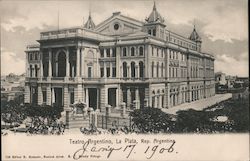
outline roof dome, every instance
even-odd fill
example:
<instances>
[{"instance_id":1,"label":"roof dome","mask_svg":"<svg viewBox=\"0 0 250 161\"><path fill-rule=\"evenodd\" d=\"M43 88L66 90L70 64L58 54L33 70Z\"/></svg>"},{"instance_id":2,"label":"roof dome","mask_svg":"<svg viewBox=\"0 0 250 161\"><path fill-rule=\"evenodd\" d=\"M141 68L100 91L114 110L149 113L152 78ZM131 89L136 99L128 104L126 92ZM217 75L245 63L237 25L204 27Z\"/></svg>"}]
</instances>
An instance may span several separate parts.
<instances>
[{"instance_id":1,"label":"roof dome","mask_svg":"<svg viewBox=\"0 0 250 161\"><path fill-rule=\"evenodd\" d=\"M201 43L201 38L198 34L195 28L195 25L193 31L191 34L189 38L190 40L195 41L200 41Z\"/></svg>"},{"instance_id":2,"label":"roof dome","mask_svg":"<svg viewBox=\"0 0 250 161\"><path fill-rule=\"evenodd\" d=\"M95 25L93 21L90 13L89 12L89 16L87 21L84 26L84 28L91 29L93 30L95 27Z\"/></svg>"},{"instance_id":3,"label":"roof dome","mask_svg":"<svg viewBox=\"0 0 250 161\"><path fill-rule=\"evenodd\" d=\"M146 18L146 20L148 23L157 22L164 23L164 20L157 10L156 8L155 1L154 3L153 10L149 16L150 17Z\"/></svg>"}]
</instances>

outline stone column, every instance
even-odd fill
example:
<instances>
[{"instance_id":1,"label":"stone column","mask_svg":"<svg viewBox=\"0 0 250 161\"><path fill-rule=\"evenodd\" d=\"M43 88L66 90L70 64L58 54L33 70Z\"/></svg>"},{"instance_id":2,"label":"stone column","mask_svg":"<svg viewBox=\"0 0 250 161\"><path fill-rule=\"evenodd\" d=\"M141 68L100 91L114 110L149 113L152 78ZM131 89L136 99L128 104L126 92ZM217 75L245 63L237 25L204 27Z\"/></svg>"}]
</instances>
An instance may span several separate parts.
<instances>
[{"instance_id":1,"label":"stone column","mask_svg":"<svg viewBox=\"0 0 250 161\"><path fill-rule=\"evenodd\" d=\"M74 91L75 93L75 97L74 102L83 101L82 96L82 84L78 84Z\"/></svg>"},{"instance_id":2,"label":"stone column","mask_svg":"<svg viewBox=\"0 0 250 161\"><path fill-rule=\"evenodd\" d=\"M130 65L131 64L127 64L127 78L131 78Z\"/></svg>"},{"instance_id":3,"label":"stone column","mask_svg":"<svg viewBox=\"0 0 250 161\"><path fill-rule=\"evenodd\" d=\"M69 57L69 49L67 46L66 51L66 77L69 77L70 72L70 68Z\"/></svg>"},{"instance_id":4,"label":"stone column","mask_svg":"<svg viewBox=\"0 0 250 161\"><path fill-rule=\"evenodd\" d=\"M28 53L26 51L26 55L25 66L25 71L26 77L29 77L29 69L28 71L29 67L29 62L28 64L29 60Z\"/></svg>"},{"instance_id":5,"label":"stone column","mask_svg":"<svg viewBox=\"0 0 250 161\"><path fill-rule=\"evenodd\" d=\"M170 55L169 57L170 53L170 51L171 50L167 49L167 54L164 56L166 57L165 60L166 63L165 68L166 69L165 72L165 76L167 79L168 81L169 79L169 71L170 73L169 68L169 61Z\"/></svg>"},{"instance_id":6,"label":"stone column","mask_svg":"<svg viewBox=\"0 0 250 161\"><path fill-rule=\"evenodd\" d=\"M101 112L104 112L105 110L105 105L106 107L108 100L107 102L108 98L108 90L107 86L103 85L105 86L101 87L100 92L100 104Z\"/></svg>"},{"instance_id":7,"label":"stone column","mask_svg":"<svg viewBox=\"0 0 250 161\"><path fill-rule=\"evenodd\" d=\"M106 108L106 114L108 117L111 113L111 105L107 105Z\"/></svg>"},{"instance_id":8,"label":"stone column","mask_svg":"<svg viewBox=\"0 0 250 161\"><path fill-rule=\"evenodd\" d=\"M41 50L40 52L40 78L44 77L43 76L43 56Z\"/></svg>"},{"instance_id":9,"label":"stone column","mask_svg":"<svg viewBox=\"0 0 250 161\"><path fill-rule=\"evenodd\" d=\"M79 77L80 75L80 47L77 47L76 61L76 77Z\"/></svg>"},{"instance_id":10,"label":"stone column","mask_svg":"<svg viewBox=\"0 0 250 161\"><path fill-rule=\"evenodd\" d=\"M137 87L135 90L135 100L136 100L140 101L139 94L139 89Z\"/></svg>"},{"instance_id":11,"label":"stone column","mask_svg":"<svg viewBox=\"0 0 250 161\"><path fill-rule=\"evenodd\" d=\"M121 115L123 117L125 117L126 113L126 104L127 103L123 102L121 104L121 110L122 108Z\"/></svg>"},{"instance_id":12,"label":"stone column","mask_svg":"<svg viewBox=\"0 0 250 161\"><path fill-rule=\"evenodd\" d=\"M112 70L113 66L111 61L110 63L110 76L109 76L111 79L112 75Z\"/></svg>"},{"instance_id":13,"label":"stone column","mask_svg":"<svg viewBox=\"0 0 250 161\"><path fill-rule=\"evenodd\" d=\"M30 93L30 86L26 85L25 84L25 88L24 99L24 103L30 103L30 96L31 98Z\"/></svg>"},{"instance_id":14,"label":"stone column","mask_svg":"<svg viewBox=\"0 0 250 161\"><path fill-rule=\"evenodd\" d=\"M159 107L157 108L162 108L162 95L157 96L159 97Z\"/></svg>"},{"instance_id":15,"label":"stone column","mask_svg":"<svg viewBox=\"0 0 250 161\"><path fill-rule=\"evenodd\" d=\"M108 57L107 56L106 50L108 50L104 48L104 58Z\"/></svg>"},{"instance_id":16,"label":"stone column","mask_svg":"<svg viewBox=\"0 0 250 161\"><path fill-rule=\"evenodd\" d=\"M52 87L51 100L52 101L51 103L52 107L55 102L55 94L54 87Z\"/></svg>"},{"instance_id":17,"label":"stone column","mask_svg":"<svg viewBox=\"0 0 250 161\"><path fill-rule=\"evenodd\" d=\"M151 75L151 63L149 63L150 58L152 54L150 51L151 47L149 44L147 46L146 44L144 51L146 52L144 54L145 58L145 62L144 66L145 64L145 69L144 74L145 72L145 78L147 78L151 77L152 73ZM150 100L149 103L151 103Z\"/></svg>"},{"instance_id":18,"label":"stone column","mask_svg":"<svg viewBox=\"0 0 250 161\"><path fill-rule=\"evenodd\" d=\"M119 108L119 90L120 92L119 86L116 90L116 107Z\"/></svg>"},{"instance_id":19,"label":"stone column","mask_svg":"<svg viewBox=\"0 0 250 161\"><path fill-rule=\"evenodd\" d=\"M106 62L104 60L103 64L104 62L104 74L103 78L106 78L107 76L106 66Z\"/></svg>"},{"instance_id":20,"label":"stone column","mask_svg":"<svg viewBox=\"0 0 250 161\"><path fill-rule=\"evenodd\" d=\"M38 105L41 105L43 102L43 97L41 85L40 83L38 86Z\"/></svg>"},{"instance_id":21,"label":"stone column","mask_svg":"<svg viewBox=\"0 0 250 161\"><path fill-rule=\"evenodd\" d=\"M52 86L48 85L46 91L47 100L46 104L49 105L51 105L51 87Z\"/></svg>"},{"instance_id":22,"label":"stone column","mask_svg":"<svg viewBox=\"0 0 250 161\"><path fill-rule=\"evenodd\" d=\"M48 77L52 77L52 51L53 50L49 49L49 60L48 67L49 65L48 70L49 70L48 73Z\"/></svg>"},{"instance_id":23,"label":"stone column","mask_svg":"<svg viewBox=\"0 0 250 161\"><path fill-rule=\"evenodd\" d=\"M89 106L89 92L87 87L86 89L86 95L85 93L86 100L85 101L87 105L88 108Z\"/></svg>"},{"instance_id":24,"label":"stone column","mask_svg":"<svg viewBox=\"0 0 250 161\"><path fill-rule=\"evenodd\" d=\"M159 108L157 107L158 101L157 96L154 96L154 101L155 99L154 106L155 108Z\"/></svg>"},{"instance_id":25,"label":"stone column","mask_svg":"<svg viewBox=\"0 0 250 161\"><path fill-rule=\"evenodd\" d=\"M64 103L64 109L67 108L68 108L69 104L69 96L68 87L66 84L64 87L64 98L63 96L64 100L63 99Z\"/></svg>"},{"instance_id":26,"label":"stone column","mask_svg":"<svg viewBox=\"0 0 250 161\"><path fill-rule=\"evenodd\" d=\"M130 110L131 100L131 93L130 88L127 88L127 106Z\"/></svg>"},{"instance_id":27,"label":"stone column","mask_svg":"<svg viewBox=\"0 0 250 161\"><path fill-rule=\"evenodd\" d=\"M120 47L116 47L115 51L116 49L116 77L118 78L123 76L121 75L119 75L123 73L120 71L122 71L120 67Z\"/></svg>"},{"instance_id":28,"label":"stone column","mask_svg":"<svg viewBox=\"0 0 250 161\"><path fill-rule=\"evenodd\" d=\"M135 78L139 78L139 71L138 64L136 64L135 67Z\"/></svg>"},{"instance_id":29,"label":"stone column","mask_svg":"<svg viewBox=\"0 0 250 161\"><path fill-rule=\"evenodd\" d=\"M112 57L113 52L112 48L107 49L110 50L110 57Z\"/></svg>"},{"instance_id":30,"label":"stone column","mask_svg":"<svg viewBox=\"0 0 250 161\"><path fill-rule=\"evenodd\" d=\"M137 101L138 105L138 110L140 107L140 101L139 88L137 88L135 92L136 99L138 102Z\"/></svg>"},{"instance_id":31,"label":"stone column","mask_svg":"<svg viewBox=\"0 0 250 161\"><path fill-rule=\"evenodd\" d=\"M100 109L99 105L100 101L99 94L100 96L99 92L100 94L99 90L101 89L97 88L97 105L96 109Z\"/></svg>"},{"instance_id":32,"label":"stone column","mask_svg":"<svg viewBox=\"0 0 250 161\"><path fill-rule=\"evenodd\" d=\"M84 61L85 61L84 57L85 55L84 54L85 48L82 48L81 51L81 76L84 77L85 76L84 69L85 69L84 66L85 65Z\"/></svg>"}]
</instances>

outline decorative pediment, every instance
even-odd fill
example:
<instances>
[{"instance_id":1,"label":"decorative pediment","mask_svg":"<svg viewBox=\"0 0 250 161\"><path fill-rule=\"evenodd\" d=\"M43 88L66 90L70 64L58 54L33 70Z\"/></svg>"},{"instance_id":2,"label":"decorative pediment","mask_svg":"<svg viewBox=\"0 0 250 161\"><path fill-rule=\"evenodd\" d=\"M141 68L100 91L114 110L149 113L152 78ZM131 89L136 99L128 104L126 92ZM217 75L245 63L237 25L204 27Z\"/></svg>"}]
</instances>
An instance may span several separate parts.
<instances>
[{"instance_id":1,"label":"decorative pediment","mask_svg":"<svg viewBox=\"0 0 250 161\"><path fill-rule=\"evenodd\" d=\"M114 13L113 16L104 21L98 25L96 26L95 31L105 34L110 35L119 35L131 33L136 32L141 30L143 25L143 22L141 22L132 18L125 16L121 15L120 12L116 12L118 13Z\"/></svg>"}]
</instances>

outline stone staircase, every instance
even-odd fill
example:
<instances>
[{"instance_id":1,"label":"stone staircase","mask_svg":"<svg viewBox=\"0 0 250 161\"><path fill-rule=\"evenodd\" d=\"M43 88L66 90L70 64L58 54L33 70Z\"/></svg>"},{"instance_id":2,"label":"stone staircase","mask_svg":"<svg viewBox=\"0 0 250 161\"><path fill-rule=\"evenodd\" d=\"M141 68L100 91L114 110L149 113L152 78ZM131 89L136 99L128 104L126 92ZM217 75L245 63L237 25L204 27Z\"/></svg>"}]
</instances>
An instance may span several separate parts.
<instances>
[{"instance_id":1,"label":"stone staircase","mask_svg":"<svg viewBox=\"0 0 250 161\"><path fill-rule=\"evenodd\" d=\"M89 116L85 116L85 117L84 119L83 115L74 115L76 116L71 116L69 117L69 121L68 126L69 124L69 129L75 128L86 127L86 128L89 127L89 123L90 119L89 121Z\"/></svg>"}]
</instances>

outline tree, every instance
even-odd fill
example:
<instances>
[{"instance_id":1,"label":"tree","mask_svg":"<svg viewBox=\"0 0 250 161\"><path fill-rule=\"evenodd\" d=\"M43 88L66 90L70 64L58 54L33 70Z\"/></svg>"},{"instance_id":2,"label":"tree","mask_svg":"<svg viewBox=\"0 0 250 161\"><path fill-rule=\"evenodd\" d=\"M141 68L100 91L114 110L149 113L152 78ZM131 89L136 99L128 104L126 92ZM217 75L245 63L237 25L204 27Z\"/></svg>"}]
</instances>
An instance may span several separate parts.
<instances>
[{"instance_id":1,"label":"tree","mask_svg":"<svg viewBox=\"0 0 250 161\"><path fill-rule=\"evenodd\" d=\"M135 126L143 133L152 132L157 132L162 131L166 132L170 130L171 127L173 127L173 121L170 120L172 119L170 115L163 112L159 109L158 108L144 107L146 108L137 109L131 112L130 115L131 116Z\"/></svg>"},{"instance_id":2,"label":"tree","mask_svg":"<svg viewBox=\"0 0 250 161\"><path fill-rule=\"evenodd\" d=\"M8 123L12 125L13 123L18 124L22 123L22 122L25 118L26 117L24 112L25 108L24 106L19 104L20 103L15 100L10 100L12 101L7 102L2 105L1 106L1 114L2 118L5 123Z\"/></svg>"},{"instance_id":3,"label":"tree","mask_svg":"<svg viewBox=\"0 0 250 161\"><path fill-rule=\"evenodd\" d=\"M48 118L53 120L57 119L61 117L61 113L63 110L63 108L61 107L45 105L35 105L25 104L26 108L25 112L27 116L32 117L39 117Z\"/></svg>"}]
</instances>

